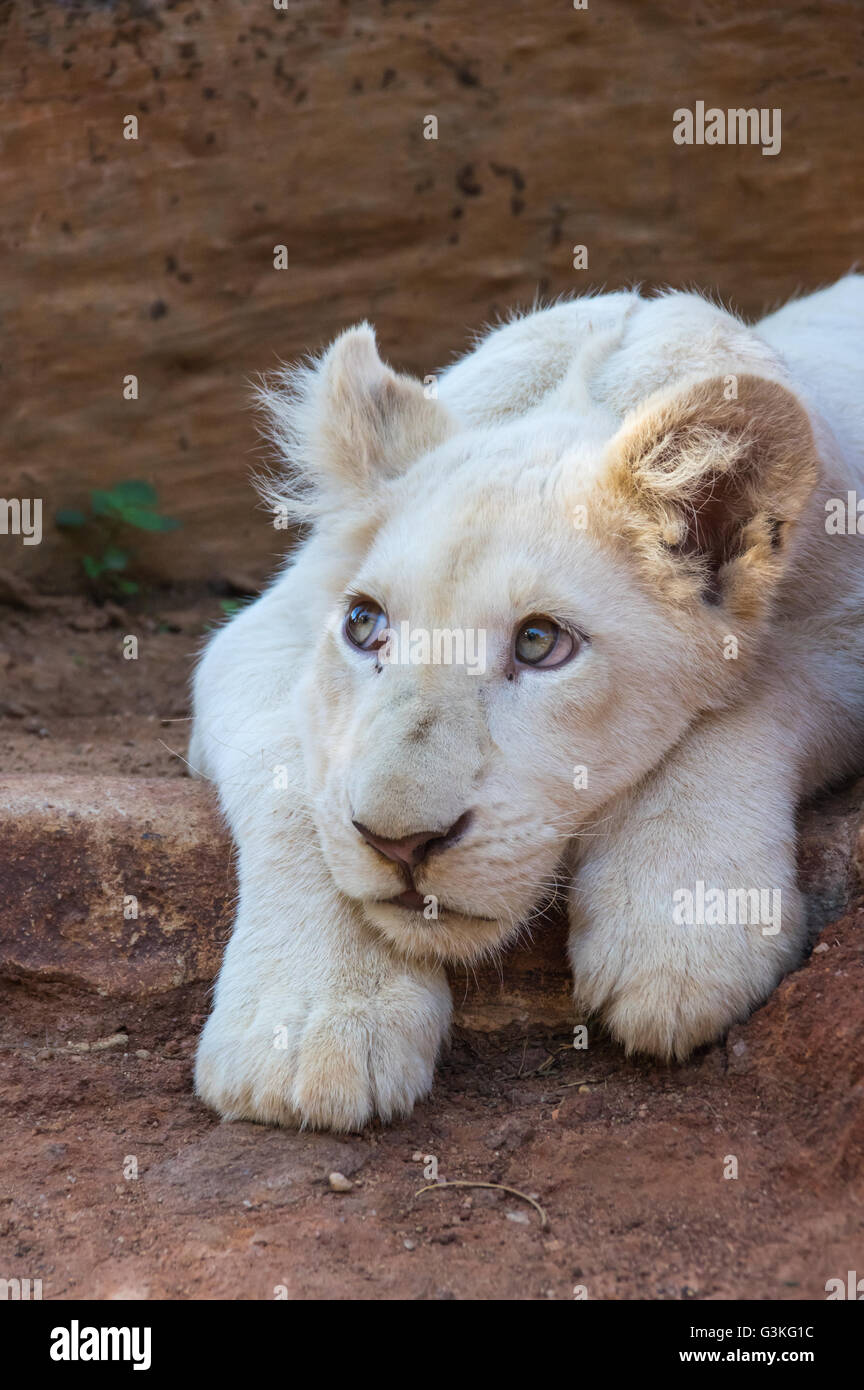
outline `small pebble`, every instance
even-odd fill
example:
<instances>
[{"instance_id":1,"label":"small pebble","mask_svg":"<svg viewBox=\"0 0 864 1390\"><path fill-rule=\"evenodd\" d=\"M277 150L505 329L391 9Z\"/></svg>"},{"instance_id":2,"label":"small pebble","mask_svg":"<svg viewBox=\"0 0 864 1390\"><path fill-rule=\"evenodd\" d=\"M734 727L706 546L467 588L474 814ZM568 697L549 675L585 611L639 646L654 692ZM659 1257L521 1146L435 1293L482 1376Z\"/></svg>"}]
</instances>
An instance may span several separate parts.
<instances>
[{"instance_id":1,"label":"small pebble","mask_svg":"<svg viewBox=\"0 0 864 1390\"><path fill-rule=\"evenodd\" d=\"M353 1183L341 1173L335 1171L330 1173L329 1178L329 1185L332 1190L338 1192L347 1192L353 1189Z\"/></svg>"},{"instance_id":2,"label":"small pebble","mask_svg":"<svg viewBox=\"0 0 864 1390\"><path fill-rule=\"evenodd\" d=\"M506 1218L512 1222L517 1224L526 1225L530 1224L530 1218L527 1214L520 1211L506 1212Z\"/></svg>"}]
</instances>

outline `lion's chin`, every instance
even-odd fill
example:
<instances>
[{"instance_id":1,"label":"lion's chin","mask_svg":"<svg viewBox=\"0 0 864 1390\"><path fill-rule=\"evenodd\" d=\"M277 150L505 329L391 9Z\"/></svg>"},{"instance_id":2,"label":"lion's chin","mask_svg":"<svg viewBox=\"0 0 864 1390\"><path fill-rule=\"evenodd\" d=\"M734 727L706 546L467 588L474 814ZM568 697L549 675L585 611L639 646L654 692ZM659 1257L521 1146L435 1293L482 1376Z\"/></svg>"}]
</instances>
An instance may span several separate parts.
<instances>
[{"instance_id":1,"label":"lion's chin","mask_svg":"<svg viewBox=\"0 0 864 1390\"><path fill-rule=\"evenodd\" d=\"M474 960L502 946L514 932L499 920L438 905L436 917L426 917L423 911L396 902L376 900L364 903L364 911L369 920L401 954L426 961L445 962L465 962Z\"/></svg>"}]
</instances>

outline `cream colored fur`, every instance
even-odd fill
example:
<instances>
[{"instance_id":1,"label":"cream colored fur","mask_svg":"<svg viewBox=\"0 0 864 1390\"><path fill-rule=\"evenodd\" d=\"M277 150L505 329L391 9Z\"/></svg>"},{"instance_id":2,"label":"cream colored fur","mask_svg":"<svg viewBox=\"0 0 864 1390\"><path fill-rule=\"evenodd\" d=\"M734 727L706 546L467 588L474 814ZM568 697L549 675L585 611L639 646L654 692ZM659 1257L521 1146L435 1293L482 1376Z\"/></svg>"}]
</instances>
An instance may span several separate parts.
<instances>
[{"instance_id":1,"label":"cream colored fur","mask_svg":"<svg viewBox=\"0 0 864 1390\"><path fill-rule=\"evenodd\" d=\"M682 1059L757 1006L801 956L806 932L795 876L795 811L799 800L864 763L864 538L826 533L825 498L864 492L864 278L850 276L830 289L790 304L752 328L695 294L614 294L559 304L498 327L440 379L438 400L381 364L370 328L349 329L314 366L283 375L262 392L274 438L289 467L268 495L308 523L308 535L274 585L213 638L197 672L191 764L214 781L238 848L239 908L197 1059L197 1092L224 1116L347 1130L404 1113L429 1090L451 1009L443 962L476 958L515 938L556 884L569 893L576 1019L598 1014L627 1049ZM478 675L456 665L382 666L349 646L341 628L351 592L377 600L393 625L485 631L488 669ZM391 839L450 827L468 809L474 817L463 838L416 869L416 888L440 902L437 921L385 902L403 887L397 869L359 836L354 820ZM782 927L676 925L673 895L701 881L712 888L781 890ZM514 627L536 613L571 624L590 639L571 663L549 671L508 669Z\"/></svg>"}]
</instances>

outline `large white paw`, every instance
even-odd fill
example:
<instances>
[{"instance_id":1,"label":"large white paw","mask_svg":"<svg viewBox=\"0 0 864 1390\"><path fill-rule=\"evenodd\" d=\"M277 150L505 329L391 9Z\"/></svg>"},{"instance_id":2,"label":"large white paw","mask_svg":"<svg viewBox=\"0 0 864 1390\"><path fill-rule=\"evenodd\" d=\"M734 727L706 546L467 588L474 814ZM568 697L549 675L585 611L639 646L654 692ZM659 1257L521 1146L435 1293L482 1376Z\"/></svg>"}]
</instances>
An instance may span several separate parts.
<instances>
[{"instance_id":1,"label":"large white paw","mask_svg":"<svg viewBox=\"0 0 864 1390\"><path fill-rule=\"evenodd\" d=\"M577 979L575 989L577 1006L583 1014L598 1014L614 1039L623 1045L627 1053L643 1053L664 1061L685 1059L699 1046L720 1039L733 1023L746 1017L756 1001L731 989L728 994L718 994L685 973L670 970L659 976L647 973L619 979L610 989L597 988L599 981L583 976Z\"/></svg>"},{"instance_id":2,"label":"large white paw","mask_svg":"<svg viewBox=\"0 0 864 1390\"><path fill-rule=\"evenodd\" d=\"M611 945L602 932L587 932L571 937L570 950L576 1004L582 1015L597 1014L628 1053L645 1053L662 1060L684 1060L698 1047L716 1041L764 1001L795 960L798 948L793 942L765 938L755 929L681 928L694 934L687 940L674 941L664 930L643 927L626 929Z\"/></svg>"},{"instance_id":3,"label":"large white paw","mask_svg":"<svg viewBox=\"0 0 864 1390\"><path fill-rule=\"evenodd\" d=\"M343 991L308 1000L286 992L270 992L257 1002L220 1000L203 1031L197 1055L195 1080L198 1096L225 1118L347 1132L362 1128L375 1114L385 1121L409 1114L415 1103L431 1090L437 1053L448 1030L451 1010L450 991L442 974L421 981L409 975L397 975L366 995Z\"/></svg>"}]
</instances>

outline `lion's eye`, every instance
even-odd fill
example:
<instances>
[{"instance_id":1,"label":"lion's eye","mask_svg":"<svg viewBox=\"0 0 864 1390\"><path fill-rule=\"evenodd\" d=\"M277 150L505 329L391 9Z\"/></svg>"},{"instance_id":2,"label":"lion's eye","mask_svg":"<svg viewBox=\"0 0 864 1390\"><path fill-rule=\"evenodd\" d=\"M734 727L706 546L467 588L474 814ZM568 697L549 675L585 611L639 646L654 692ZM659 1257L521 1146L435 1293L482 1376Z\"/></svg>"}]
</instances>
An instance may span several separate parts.
<instances>
[{"instance_id":1,"label":"lion's eye","mask_svg":"<svg viewBox=\"0 0 864 1390\"><path fill-rule=\"evenodd\" d=\"M371 650L380 644L381 633L387 624L387 618L380 606L373 601L364 599L354 602L347 614L344 625L345 635L354 646L362 650Z\"/></svg>"},{"instance_id":2,"label":"lion's eye","mask_svg":"<svg viewBox=\"0 0 864 1390\"><path fill-rule=\"evenodd\" d=\"M573 655L577 647L577 639L550 618L539 616L530 618L520 626L516 633L514 645L514 653L517 661L524 665L547 668L560 666Z\"/></svg>"}]
</instances>

